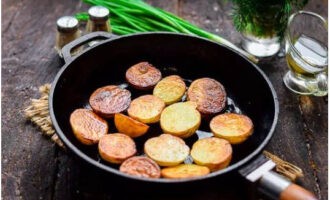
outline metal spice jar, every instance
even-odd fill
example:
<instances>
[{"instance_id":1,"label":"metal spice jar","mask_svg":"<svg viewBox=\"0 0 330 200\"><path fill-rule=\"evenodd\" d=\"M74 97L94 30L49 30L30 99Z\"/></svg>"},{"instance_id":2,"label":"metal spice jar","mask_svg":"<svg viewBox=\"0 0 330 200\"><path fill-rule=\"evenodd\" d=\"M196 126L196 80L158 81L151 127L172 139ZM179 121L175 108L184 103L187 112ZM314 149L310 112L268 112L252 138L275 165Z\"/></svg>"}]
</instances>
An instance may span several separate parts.
<instances>
[{"instance_id":1,"label":"metal spice jar","mask_svg":"<svg viewBox=\"0 0 330 200\"><path fill-rule=\"evenodd\" d=\"M62 57L62 53L61 51L62 47L69 43L70 42L81 36L81 32L78 28L78 20L75 18L71 16L63 16L57 20L57 26L56 41L55 48L60 56Z\"/></svg>"},{"instance_id":2,"label":"metal spice jar","mask_svg":"<svg viewBox=\"0 0 330 200\"><path fill-rule=\"evenodd\" d=\"M93 6L88 10L89 18L89 19L86 26L86 31L89 32L100 31L111 32L111 29L109 15L110 13L108 9L102 6Z\"/></svg>"}]
</instances>

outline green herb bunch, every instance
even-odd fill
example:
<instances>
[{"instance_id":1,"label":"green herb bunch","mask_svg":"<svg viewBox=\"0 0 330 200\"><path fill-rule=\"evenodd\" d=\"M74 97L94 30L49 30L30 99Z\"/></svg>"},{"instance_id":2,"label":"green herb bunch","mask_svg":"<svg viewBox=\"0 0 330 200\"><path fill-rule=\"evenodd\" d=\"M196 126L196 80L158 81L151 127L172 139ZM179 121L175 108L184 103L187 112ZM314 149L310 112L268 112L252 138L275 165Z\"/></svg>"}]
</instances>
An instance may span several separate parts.
<instances>
[{"instance_id":1,"label":"green herb bunch","mask_svg":"<svg viewBox=\"0 0 330 200\"><path fill-rule=\"evenodd\" d=\"M248 58L253 62L257 62L257 59L252 55L242 50L226 39L218 35L206 31L171 13L152 6L146 3L142 0L82 0L84 3L103 6L109 9L111 14L110 21L112 30L115 34L122 35L145 32L164 31L182 33L199 36L212 40L230 48L240 53ZM77 13L76 18L81 21L85 21L88 20L88 13Z\"/></svg>"},{"instance_id":2,"label":"green herb bunch","mask_svg":"<svg viewBox=\"0 0 330 200\"><path fill-rule=\"evenodd\" d=\"M296 10L302 9L306 4L309 0L232 0L234 5L233 18L233 22L236 30L240 32L254 35L258 37L270 37L276 35L282 38L285 31L288 18L291 13Z\"/></svg>"}]
</instances>

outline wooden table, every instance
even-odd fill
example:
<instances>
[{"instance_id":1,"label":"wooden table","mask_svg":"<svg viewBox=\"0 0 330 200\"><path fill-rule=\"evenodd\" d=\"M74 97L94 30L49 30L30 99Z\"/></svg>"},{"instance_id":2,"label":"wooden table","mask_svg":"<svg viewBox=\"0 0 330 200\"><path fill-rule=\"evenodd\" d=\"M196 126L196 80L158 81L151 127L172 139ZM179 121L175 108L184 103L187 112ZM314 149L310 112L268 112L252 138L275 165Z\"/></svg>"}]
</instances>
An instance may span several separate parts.
<instances>
[{"instance_id":1,"label":"wooden table","mask_svg":"<svg viewBox=\"0 0 330 200\"><path fill-rule=\"evenodd\" d=\"M97 170L76 158L72 154L64 152L42 135L38 129L27 122L22 111L27 105L30 98L38 98L38 86L52 81L62 64L53 48L55 39L56 19L65 15L72 15L79 11L86 11L88 6L77 0L3 0L2 5L2 128L2 197L9 200L16 199L128 199L132 194L128 191L123 192L110 180L102 179L104 173ZM328 114L327 97L322 98L301 96L292 93L287 90L282 82L282 78L287 70L285 59L278 55L259 64L260 68L268 75L278 94L280 106L279 120L274 136L266 149L284 159L302 168L305 176L299 180L300 184L312 191L321 199L327 199L328 187L327 173L328 169ZM233 27L230 16L231 12L231 3L218 0L201 1L197 0L170 0L164 1L150 0L149 2L172 12L188 20L209 31L223 36L236 44L240 43L240 37ZM218 190L202 191L183 193L174 197L164 196L160 199L247 199L248 197L237 188L222 190L220 185ZM306 6L306 10L311 10L327 17L327 0L313 0ZM138 194L132 197L139 198ZM154 200L157 195L151 196ZM145 195L139 197L146 199Z\"/></svg>"}]
</instances>

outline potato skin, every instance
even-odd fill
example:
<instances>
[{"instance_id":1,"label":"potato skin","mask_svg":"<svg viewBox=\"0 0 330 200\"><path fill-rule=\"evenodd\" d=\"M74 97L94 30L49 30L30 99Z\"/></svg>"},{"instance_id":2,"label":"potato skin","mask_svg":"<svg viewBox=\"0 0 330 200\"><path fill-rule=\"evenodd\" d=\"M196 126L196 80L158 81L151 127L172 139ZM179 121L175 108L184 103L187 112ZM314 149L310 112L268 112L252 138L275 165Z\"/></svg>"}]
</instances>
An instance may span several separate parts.
<instances>
[{"instance_id":1,"label":"potato skin","mask_svg":"<svg viewBox=\"0 0 330 200\"><path fill-rule=\"evenodd\" d=\"M161 127L164 132L170 134L183 138L185 138L189 137L194 134L199 127L201 123L201 117L200 113L196 110L196 104L192 102L178 102L180 103L176 103L169 106L164 109L161 115L160 122Z\"/></svg>"},{"instance_id":2,"label":"potato skin","mask_svg":"<svg viewBox=\"0 0 330 200\"><path fill-rule=\"evenodd\" d=\"M163 166L173 166L177 165L181 163L188 157L189 153L189 148L181 138L167 134L161 134L160 136L148 139L145 143L144 146L144 151L146 155L157 163L158 165Z\"/></svg>"},{"instance_id":3,"label":"potato skin","mask_svg":"<svg viewBox=\"0 0 330 200\"><path fill-rule=\"evenodd\" d=\"M240 114L232 113L225 113L216 116L211 120L210 124L210 128L215 137L217 137L222 138L227 140L232 144L238 144L244 142L248 137L252 135L253 131L253 125L252 121L248 116Z\"/></svg>"},{"instance_id":4,"label":"potato skin","mask_svg":"<svg viewBox=\"0 0 330 200\"><path fill-rule=\"evenodd\" d=\"M140 62L130 67L126 72L126 79L129 84L133 87L137 89L143 90L147 90L151 89L161 80L162 76L160 71L151 64L147 62Z\"/></svg>"},{"instance_id":5,"label":"potato skin","mask_svg":"<svg viewBox=\"0 0 330 200\"><path fill-rule=\"evenodd\" d=\"M149 126L130 117L120 113L116 113L114 118L114 122L118 132L125 134L133 138L138 137L143 135L148 131L149 127Z\"/></svg>"},{"instance_id":6,"label":"potato skin","mask_svg":"<svg viewBox=\"0 0 330 200\"><path fill-rule=\"evenodd\" d=\"M198 103L197 104L197 109L203 116L212 115L220 112L225 108L227 95L225 89L222 84L215 80L210 78L200 78L192 82L188 89L187 95L187 99L190 101Z\"/></svg>"},{"instance_id":7,"label":"potato skin","mask_svg":"<svg viewBox=\"0 0 330 200\"><path fill-rule=\"evenodd\" d=\"M149 158L144 156L134 156L124 161L121 165L119 170L124 173L135 176L139 177L152 178L160 178L161 172L160 173L160 168L157 164L156 162Z\"/></svg>"},{"instance_id":8,"label":"potato skin","mask_svg":"<svg viewBox=\"0 0 330 200\"><path fill-rule=\"evenodd\" d=\"M180 101L185 93L186 89L186 86L184 82L180 76L175 75L171 75L164 78L160 81L158 82L153 91L153 95L158 97L164 101L166 105L169 105L174 103Z\"/></svg>"},{"instance_id":9,"label":"potato skin","mask_svg":"<svg viewBox=\"0 0 330 200\"><path fill-rule=\"evenodd\" d=\"M143 123L147 123L147 124L151 123L155 123L159 121L161 113L165 107L165 103L159 98L155 96L151 95L143 95L133 100L130 105L127 111L129 116Z\"/></svg>"},{"instance_id":10,"label":"potato skin","mask_svg":"<svg viewBox=\"0 0 330 200\"><path fill-rule=\"evenodd\" d=\"M86 109L77 109L71 113L70 118L70 124L74 134L77 139L82 143L86 145L92 145L98 143L100 138L108 133L108 127L109 129L107 122L103 119L90 110Z\"/></svg>"},{"instance_id":11,"label":"potato skin","mask_svg":"<svg viewBox=\"0 0 330 200\"><path fill-rule=\"evenodd\" d=\"M209 174L210 172L209 168L205 167L206 166L201 166L193 164L180 164L180 165L172 167L165 168L161 170L161 173L162 177L167 178L174 179L191 178L195 177L202 176Z\"/></svg>"},{"instance_id":12,"label":"potato skin","mask_svg":"<svg viewBox=\"0 0 330 200\"><path fill-rule=\"evenodd\" d=\"M135 142L128 136L124 134L118 133L111 133L113 134L108 134L103 136L100 140L98 146L98 150L101 157L103 159L111 163L118 164L122 163L125 160L135 155L137 151L136 148Z\"/></svg>"},{"instance_id":13,"label":"potato skin","mask_svg":"<svg viewBox=\"0 0 330 200\"><path fill-rule=\"evenodd\" d=\"M89 103L94 111L95 112L101 116L106 118L110 118L114 116L115 113L118 113L126 110L130 104L131 100L131 93L127 90L114 85L110 85L99 88L93 92L91 96L90 95Z\"/></svg>"},{"instance_id":14,"label":"potato skin","mask_svg":"<svg viewBox=\"0 0 330 200\"><path fill-rule=\"evenodd\" d=\"M230 143L226 140L218 138L212 137L210 138L204 138L199 140L194 143L191 152L191 156L196 164L208 167L211 171L214 171L222 169L228 166L231 160L232 156L232 148Z\"/></svg>"}]
</instances>

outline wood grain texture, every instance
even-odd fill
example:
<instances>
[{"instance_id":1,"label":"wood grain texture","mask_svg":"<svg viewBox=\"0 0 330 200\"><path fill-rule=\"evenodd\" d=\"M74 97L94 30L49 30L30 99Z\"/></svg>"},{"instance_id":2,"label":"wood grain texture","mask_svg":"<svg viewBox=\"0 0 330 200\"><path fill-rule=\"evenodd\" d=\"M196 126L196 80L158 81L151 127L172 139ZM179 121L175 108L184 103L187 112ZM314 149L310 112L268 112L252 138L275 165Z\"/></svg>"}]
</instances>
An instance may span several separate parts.
<instances>
[{"instance_id":1,"label":"wood grain texture","mask_svg":"<svg viewBox=\"0 0 330 200\"><path fill-rule=\"evenodd\" d=\"M98 170L77 158L71 153L60 150L45 137L25 119L22 111L30 98L38 98L38 86L52 81L58 71L63 64L53 48L55 40L56 19L65 15L71 15L79 11L86 11L88 6L77 0L3 0L2 5L2 98L2 194L3 200L28 199L127 199L133 198L154 199L187 199L192 200L217 199L221 200L248 199L245 189L235 187L235 179L226 187L220 186L215 189L185 192L180 195L138 194L120 188L121 181ZM263 60L259 66L271 80L279 97L280 109L279 121L274 136L266 149L282 158L295 164L303 169L305 176L299 180L299 184L314 192L320 199L327 200L328 186L328 158L328 122L327 118L328 114L327 97L322 98L298 96L287 90L282 82L282 78L287 70L285 59L280 56L276 56L271 59ZM241 38L233 27L231 19L231 3L218 0L201 1L197 0L170 0L166 1L148 0L152 5L157 6L174 13L211 32L218 34L239 45ZM313 0L306 6L306 10L311 10L327 17L328 2L323 0Z\"/></svg>"},{"instance_id":2,"label":"wood grain texture","mask_svg":"<svg viewBox=\"0 0 330 200\"><path fill-rule=\"evenodd\" d=\"M25 119L22 111L27 105L29 99L38 97L38 86L52 81L56 73L62 65L53 48L55 39L56 19L61 16L71 14L79 9L82 5L77 1L38 1L24 0L18 1L15 0L2 2L3 7L2 16L2 111L2 192L3 199L52 199L54 194L54 186L57 175L58 165L58 161L57 148L29 123Z\"/></svg>"}]
</instances>

